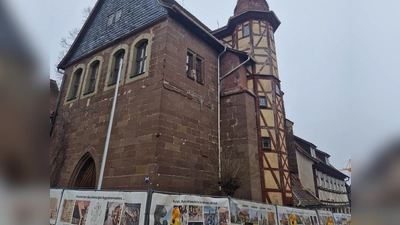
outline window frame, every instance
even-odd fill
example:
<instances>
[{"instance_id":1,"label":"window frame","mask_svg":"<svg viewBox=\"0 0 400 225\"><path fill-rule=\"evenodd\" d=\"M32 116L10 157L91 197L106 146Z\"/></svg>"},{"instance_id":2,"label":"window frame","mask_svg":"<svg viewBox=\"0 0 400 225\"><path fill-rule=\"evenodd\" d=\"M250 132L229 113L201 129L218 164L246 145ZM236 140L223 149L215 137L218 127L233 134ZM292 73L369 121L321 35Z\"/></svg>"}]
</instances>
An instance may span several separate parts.
<instances>
[{"instance_id":1,"label":"window frame","mask_svg":"<svg viewBox=\"0 0 400 225\"><path fill-rule=\"evenodd\" d=\"M244 24L243 26L242 33L242 37L246 37L250 36L250 24ZM246 29L244 28L247 28L247 32L246 34Z\"/></svg>"},{"instance_id":2,"label":"window frame","mask_svg":"<svg viewBox=\"0 0 400 225\"><path fill-rule=\"evenodd\" d=\"M129 48L127 44L120 44L110 53L109 58L107 70L106 79L104 83L104 90L110 90L116 87L115 84L117 83L111 81L117 77L116 69L115 69L118 65L118 61L116 57L122 50L124 53L123 58L123 62L120 80L119 85L123 85L125 80L124 79L126 74L125 74L127 66L127 62L129 64L127 61L128 56L129 52ZM115 74L115 78L114 77Z\"/></svg>"},{"instance_id":3,"label":"window frame","mask_svg":"<svg viewBox=\"0 0 400 225\"><path fill-rule=\"evenodd\" d=\"M85 67L81 65L80 65L73 71L72 75L68 89L66 97L66 103L70 103L79 99L80 92L81 86L82 88L81 81L83 76L82 75L84 72ZM77 79L77 76L79 76L79 79Z\"/></svg>"},{"instance_id":4,"label":"window frame","mask_svg":"<svg viewBox=\"0 0 400 225\"><path fill-rule=\"evenodd\" d=\"M148 77L149 75L151 60L152 41L153 35L149 33L142 33L134 40L130 46L130 48L128 70L127 76L125 78L125 82L127 83L131 82ZM146 62L144 66L144 72L140 74L136 74L137 64L136 66L137 60L136 62L137 54L137 47L143 43L147 41L147 47Z\"/></svg>"},{"instance_id":5,"label":"window frame","mask_svg":"<svg viewBox=\"0 0 400 225\"><path fill-rule=\"evenodd\" d=\"M310 148L310 153L313 158L316 158L316 153L315 148L311 147Z\"/></svg>"},{"instance_id":6,"label":"window frame","mask_svg":"<svg viewBox=\"0 0 400 225\"><path fill-rule=\"evenodd\" d=\"M107 27L111 26L114 22L114 21L115 16L113 12L112 14L110 14L107 18Z\"/></svg>"},{"instance_id":7,"label":"window frame","mask_svg":"<svg viewBox=\"0 0 400 225\"><path fill-rule=\"evenodd\" d=\"M114 22L112 23L115 23L121 20L122 12L122 8L118 9L115 13Z\"/></svg>"},{"instance_id":8,"label":"window frame","mask_svg":"<svg viewBox=\"0 0 400 225\"><path fill-rule=\"evenodd\" d=\"M136 53L134 70L133 75L130 76L132 77L139 76L147 72L147 66L148 60L147 62L148 54L148 48L149 44L147 39L143 41L136 44L135 47ZM145 54L143 55L142 53L139 57L139 53L141 52ZM140 71L138 71L139 66L140 64Z\"/></svg>"},{"instance_id":9,"label":"window frame","mask_svg":"<svg viewBox=\"0 0 400 225\"><path fill-rule=\"evenodd\" d=\"M117 51L113 56L113 64L112 64L110 76L107 85L108 87L115 85L117 82L119 70L120 65L119 64L120 60L123 59L123 65L124 67L125 60L124 60L126 52L125 51L125 50L120 49L122 50ZM120 83L121 81L123 79L120 79Z\"/></svg>"},{"instance_id":10,"label":"window frame","mask_svg":"<svg viewBox=\"0 0 400 225\"><path fill-rule=\"evenodd\" d=\"M268 108L268 103L267 96L259 96L259 107L262 108ZM261 104L262 102L261 98L262 99L264 99L265 104Z\"/></svg>"},{"instance_id":11,"label":"window frame","mask_svg":"<svg viewBox=\"0 0 400 225\"><path fill-rule=\"evenodd\" d=\"M262 149L265 150L271 150L271 141L270 137L262 137ZM267 141L268 145L269 146L265 146L265 141Z\"/></svg>"},{"instance_id":12,"label":"window frame","mask_svg":"<svg viewBox=\"0 0 400 225\"><path fill-rule=\"evenodd\" d=\"M205 76L204 71L204 58L202 57L198 54L188 49L186 54L185 61L185 73L188 78L195 81L199 84L204 85Z\"/></svg>"},{"instance_id":13,"label":"window frame","mask_svg":"<svg viewBox=\"0 0 400 225\"><path fill-rule=\"evenodd\" d=\"M90 63L86 80L84 95L87 95L92 93L95 92L96 88L97 78L98 80L100 69L100 61L98 60L93 61L95 62ZM93 86L93 90L91 90L91 86ZM96 70L94 70L95 68ZM95 73L93 72L95 71Z\"/></svg>"},{"instance_id":14,"label":"window frame","mask_svg":"<svg viewBox=\"0 0 400 225\"><path fill-rule=\"evenodd\" d=\"M281 96L281 92L280 87L278 84L275 84L275 93L279 96Z\"/></svg>"}]
</instances>

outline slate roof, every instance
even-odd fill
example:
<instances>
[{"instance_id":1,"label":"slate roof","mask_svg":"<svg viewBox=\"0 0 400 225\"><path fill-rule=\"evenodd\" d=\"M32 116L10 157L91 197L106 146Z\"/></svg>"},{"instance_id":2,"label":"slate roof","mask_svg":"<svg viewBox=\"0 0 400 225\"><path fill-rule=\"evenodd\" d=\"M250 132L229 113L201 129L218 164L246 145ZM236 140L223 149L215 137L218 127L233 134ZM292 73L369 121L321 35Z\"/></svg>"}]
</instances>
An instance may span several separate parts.
<instances>
[{"instance_id":1,"label":"slate roof","mask_svg":"<svg viewBox=\"0 0 400 225\"><path fill-rule=\"evenodd\" d=\"M294 195L294 205L297 206L302 207L315 206L322 205L322 204L317 197L313 195L310 191L306 190L302 185L299 179L298 179L293 175L291 175L292 190Z\"/></svg>"},{"instance_id":2,"label":"slate roof","mask_svg":"<svg viewBox=\"0 0 400 225\"><path fill-rule=\"evenodd\" d=\"M157 0L98 0L88 19L85 23L73 46L58 66L60 68L97 49L152 22L168 14L167 10L159 4ZM120 20L108 27L107 24L108 16L114 13L121 8L122 12Z\"/></svg>"}]
</instances>

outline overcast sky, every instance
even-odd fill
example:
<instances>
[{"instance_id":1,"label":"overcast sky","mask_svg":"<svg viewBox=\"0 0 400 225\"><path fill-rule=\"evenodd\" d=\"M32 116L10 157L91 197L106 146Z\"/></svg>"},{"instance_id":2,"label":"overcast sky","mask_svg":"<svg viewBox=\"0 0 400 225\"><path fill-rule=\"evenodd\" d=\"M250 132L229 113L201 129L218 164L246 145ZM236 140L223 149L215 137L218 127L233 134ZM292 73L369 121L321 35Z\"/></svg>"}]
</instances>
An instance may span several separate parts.
<instances>
[{"instance_id":1,"label":"overcast sky","mask_svg":"<svg viewBox=\"0 0 400 225\"><path fill-rule=\"evenodd\" d=\"M282 22L276 33L277 53L282 89L285 93L284 97L286 117L295 123L294 128L295 134L313 143L331 155L331 163L338 168L346 161L352 157L358 162L370 159L374 150L400 133L399 73L400 57L400 32L398 23L400 19L400 2L393 0L378 1L360 0L268 0L269 6ZM50 65L58 64L57 57L60 50L59 43L61 37L66 36L69 30L82 25L82 8L95 5L96 0L51 0L49 41L50 55ZM177 0L212 30L224 26L232 15L237 0ZM51 70L51 78L56 74Z\"/></svg>"}]
</instances>

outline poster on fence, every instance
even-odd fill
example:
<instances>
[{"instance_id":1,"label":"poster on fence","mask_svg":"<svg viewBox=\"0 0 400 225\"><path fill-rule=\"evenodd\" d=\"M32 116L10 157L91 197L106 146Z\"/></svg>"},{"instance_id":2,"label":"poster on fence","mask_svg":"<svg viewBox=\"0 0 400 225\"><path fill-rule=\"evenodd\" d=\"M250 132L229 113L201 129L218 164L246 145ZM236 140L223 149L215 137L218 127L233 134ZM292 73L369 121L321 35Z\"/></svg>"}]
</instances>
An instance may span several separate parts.
<instances>
[{"instance_id":1,"label":"poster on fence","mask_svg":"<svg viewBox=\"0 0 400 225\"><path fill-rule=\"evenodd\" d=\"M144 219L147 196L147 192L124 192L90 191L81 191L65 190L62 198L57 220L57 225L144 225Z\"/></svg>"},{"instance_id":2,"label":"poster on fence","mask_svg":"<svg viewBox=\"0 0 400 225\"><path fill-rule=\"evenodd\" d=\"M278 219L279 225L320 225L318 221L317 215L316 211L296 208L291 208L287 207L277 206Z\"/></svg>"},{"instance_id":3,"label":"poster on fence","mask_svg":"<svg viewBox=\"0 0 400 225\"><path fill-rule=\"evenodd\" d=\"M56 222L57 215L59 210L59 207L62 195L63 190L59 189L50 189L50 225L54 225Z\"/></svg>"},{"instance_id":4,"label":"poster on fence","mask_svg":"<svg viewBox=\"0 0 400 225\"><path fill-rule=\"evenodd\" d=\"M152 196L150 211L150 225L230 225L229 220L229 202L228 198L217 198L186 195L173 195L154 193Z\"/></svg>"},{"instance_id":5,"label":"poster on fence","mask_svg":"<svg viewBox=\"0 0 400 225\"><path fill-rule=\"evenodd\" d=\"M333 214L336 224L337 225L351 225L351 214L343 214L339 213L335 213Z\"/></svg>"},{"instance_id":6,"label":"poster on fence","mask_svg":"<svg viewBox=\"0 0 400 225\"><path fill-rule=\"evenodd\" d=\"M334 225L334 220L333 215L331 211L321 210L317 210L317 212L319 219L320 225Z\"/></svg>"},{"instance_id":7,"label":"poster on fence","mask_svg":"<svg viewBox=\"0 0 400 225\"><path fill-rule=\"evenodd\" d=\"M270 205L246 201L235 199L231 199L230 205L230 209L231 213L230 216L231 224L234 225L277 225L277 220L276 209L274 205Z\"/></svg>"}]
</instances>

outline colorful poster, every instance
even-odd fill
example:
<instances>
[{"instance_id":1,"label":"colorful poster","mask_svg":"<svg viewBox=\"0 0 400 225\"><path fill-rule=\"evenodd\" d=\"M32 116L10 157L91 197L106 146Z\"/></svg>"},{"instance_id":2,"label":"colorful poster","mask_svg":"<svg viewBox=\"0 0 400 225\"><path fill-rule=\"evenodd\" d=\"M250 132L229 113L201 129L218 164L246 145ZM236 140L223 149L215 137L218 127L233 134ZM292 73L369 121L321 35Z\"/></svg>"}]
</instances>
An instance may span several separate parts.
<instances>
[{"instance_id":1,"label":"colorful poster","mask_svg":"<svg viewBox=\"0 0 400 225\"><path fill-rule=\"evenodd\" d=\"M319 210L317 210L317 215L318 213L320 225L334 225L334 220L333 215L331 211Z\"/></svg>"},{"instance_id":2,"label":"colorful poster","mask_svg":"<svg viewBox=\"0 0 400 225\"><path fill-rule=\"evenodd\" d=\"M60 205L63 190L59 189L50 189L50 225L54 225L56 222L57 217Z\"/></svg>"},{"instance_id":3,"label":"colorful poster","mask_svg":"<svg viewBox=\"0 0 400 225\"><path fill-rule=\"evenodd\" d=\"M336 225L351 225L351 214L334 213L333 215L336 223Z\"/></svg>"},{"instance_id":4,"label":"colorful poster","mask_svg":"<svg viewBox=\"0 0 400 225\"><path fill-rule=\"evenodd\" d=\"M287 207L277 206L278 218L279 225L320 225L318 221L317 215L316 211L296 208L291 208Z\"/></svg>"},{"instance_id":5,"label":"colorful poster","mask_svg":"<svg viewBox=\"0 0 400 225\"><path fill-rule=\"evenodd\" d=\"M118 192L96 191L83 191L65 190L61 202L60 208L57 219L57 225L143 225L144 221L147 196L147 192Z\"/></svg>"},{"instance_id":6,"label":"colorful poster","mask_svg":"<svg viewBox=\"0 0 400 225\"><path fill-rule=\"evenodd\" d=\"M172 195L153 193L150 211L150 225L230 225L229 220L229 202L228 198L218 198L184 195Z\"/></svg>"},{"instance_id":7,"label":"colorful poster","mask_svg":"<svg viewBox=\"0 0 400 225\"><path fill-rule=\"evenodd\" d=\"M277 220L276 209L274 205L270 205L235 199L231 199L230 204L230 212L231 210L230 219L232 225L273 225L277 225Z\"/></svg>"}]
</instances>

